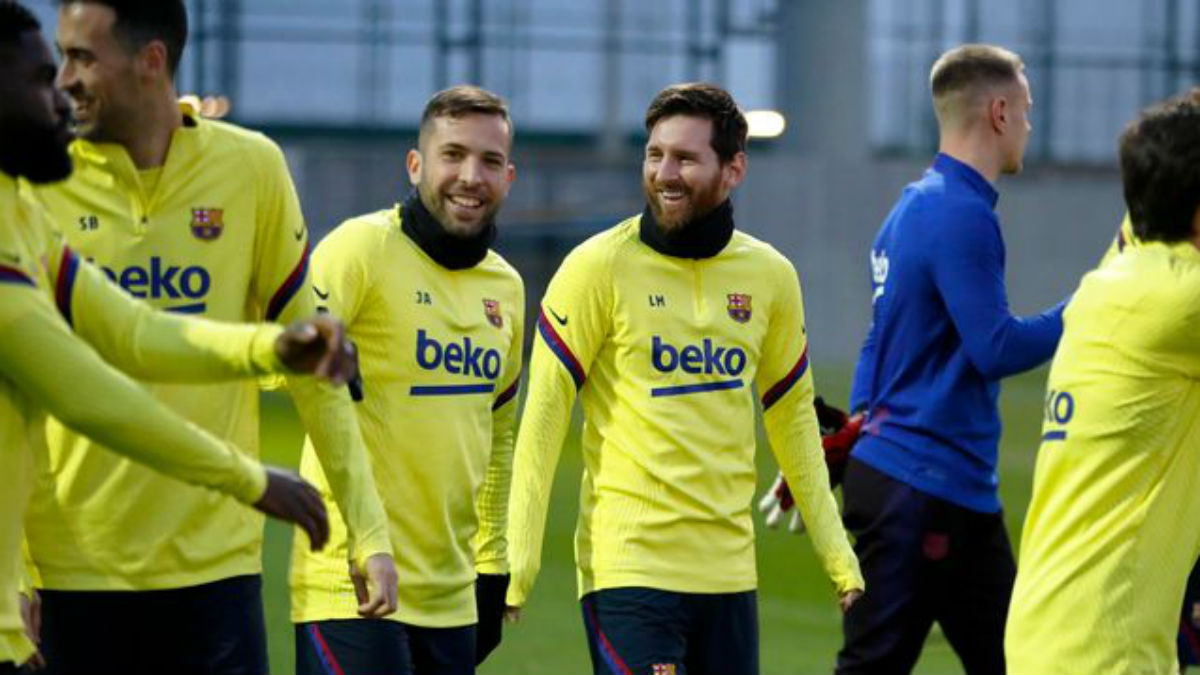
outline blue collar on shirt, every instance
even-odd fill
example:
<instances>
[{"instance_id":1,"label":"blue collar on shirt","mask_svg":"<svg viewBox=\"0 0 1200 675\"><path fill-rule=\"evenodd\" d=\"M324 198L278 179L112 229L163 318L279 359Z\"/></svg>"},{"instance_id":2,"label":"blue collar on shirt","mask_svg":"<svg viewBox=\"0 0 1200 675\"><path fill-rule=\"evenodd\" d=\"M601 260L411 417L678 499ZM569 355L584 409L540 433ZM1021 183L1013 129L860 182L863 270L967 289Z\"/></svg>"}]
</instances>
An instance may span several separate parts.
<instances>
[{"instance_id":1,"label":"blue collar on shirt","mask_svg":"<svg viewBox=\"0 0 1200 675\"><path fill-rule=\"evenodd\" d=\"M969 186L988 202L990 206L994 209L998 200L999 194L993 185L974 168L963 162L943 153L938 153L933 160L932 170L943 175L952 176Z\"/></svg>"}]
</instances>

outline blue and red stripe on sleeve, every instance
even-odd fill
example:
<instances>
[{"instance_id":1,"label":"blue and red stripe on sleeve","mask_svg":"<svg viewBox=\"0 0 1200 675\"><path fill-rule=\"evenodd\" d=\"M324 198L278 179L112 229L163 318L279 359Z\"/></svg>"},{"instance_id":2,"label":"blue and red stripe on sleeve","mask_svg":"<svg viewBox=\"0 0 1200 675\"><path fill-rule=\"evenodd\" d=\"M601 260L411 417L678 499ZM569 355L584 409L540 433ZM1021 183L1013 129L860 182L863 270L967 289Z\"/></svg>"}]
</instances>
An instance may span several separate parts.
<instances>
[{"instance_id":1,"label":"blue and red stripe on sleeve","mask_svg":"<svg viewBox=\"0 0 1200 675\"><path fill-rule=\"evenodd\" d=\"M7 266L0 265L0 283L20 284L32 286L36 285L32 279L19 269Z\"/></svg>"},{"instance_id":2,"label":"blue and red stripe on sleeve","mask_svg":"<svg viewBox=\"0 0 1200 675\"><path fill-rule=\"evenodd\" d=\"M290 301L296 295L303 286L308 271L310 252L310 244L306 243L303 253L295 268L275 293L268 304L265 318L269 321L276 321Z\"/></svg>"},{"instance_id":3,"label":"blue and red stripe on sleeve","mask_svg":"<svg viewBox=\"0 0 1200 675\"><path fill-rule=\"evenodd\" d=\"M510 386L499 395L494 402L492 408L493 411L497 410L513 399L519 391L520 376L519 373Z\"/></svg>"},{"instance_id":4,"label":"blue and red stripe on sleeve","mask_svg":"<svg viewBox=\"0 0 1200 675\"><path fill-rule=\"evenodd\" d=\"M771 387L762 397L764 411L768 409L787 393L806 372L809 364L807 347L795 365L783 378Z\"/></svg>"},{"instance_id":5,"label":"blue and red stripe on sleeve","mask_svg":"<svg viewBox=\"0 0 1200 675\"><path fill-rule=\"evenodd\" d=\"M80 263L79 257L67 246L63 246L63 250L58 272L58 276L55 285L55 298L56 304L61 314L69 325L73 327L73 321L72 302L74 285Z\"/></svg>"},{"instance_id":6,"label":"blue and red stripe on sleeve","mask_svg":"<svg viewBox=\"0 0 1200 675\"><path fill-rule=\"evenodd\" d=\"M547 317L544 308L539 313L538 327L539 333L547 345L563 364L574 381L577 390L582 387L586 379L586 373L581 365L566 343L557 332Z\"/></svg>"}]
</instances>

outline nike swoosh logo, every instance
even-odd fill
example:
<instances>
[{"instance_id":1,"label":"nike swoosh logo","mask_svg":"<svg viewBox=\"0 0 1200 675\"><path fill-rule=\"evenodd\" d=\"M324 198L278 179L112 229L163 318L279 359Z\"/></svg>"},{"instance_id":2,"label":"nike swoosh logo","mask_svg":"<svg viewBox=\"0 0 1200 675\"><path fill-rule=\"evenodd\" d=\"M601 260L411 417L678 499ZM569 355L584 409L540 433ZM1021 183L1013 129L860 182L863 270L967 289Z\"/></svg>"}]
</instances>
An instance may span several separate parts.
<instances>
[{"instance_id":1,"label":"nike swoosh logo","mask_svg":"<svg viewBox=\"0 0 1200 675\"><path fill-rule=\"evenodd\" d=\"M330 293L328 292L322 292L315 284L312 288L319 299L324 300L328 300Z\"/></svg>"},{"instance_id":2,"label":"nike swoosh logo","mask_svg":"<svg viewBox=\"0 0 1200 675\"><path fill-rule=\"evenodd\" d=\"M568 323L568 318L559 316L552 308L548 307L546 308L551 314L556 321L561 325L565 327Z\"/></svg>"},{"instance_id":3,"label":"nike swoosh logo","mask_svg":"<svg viewBox=\"0 0 1200 675\"><path fill-rule=\"evenodd\" d=\"M305 232L304 228L300 228L293 233L296 240L299 241L303 240Z\"/></svg>"}]
</instances>

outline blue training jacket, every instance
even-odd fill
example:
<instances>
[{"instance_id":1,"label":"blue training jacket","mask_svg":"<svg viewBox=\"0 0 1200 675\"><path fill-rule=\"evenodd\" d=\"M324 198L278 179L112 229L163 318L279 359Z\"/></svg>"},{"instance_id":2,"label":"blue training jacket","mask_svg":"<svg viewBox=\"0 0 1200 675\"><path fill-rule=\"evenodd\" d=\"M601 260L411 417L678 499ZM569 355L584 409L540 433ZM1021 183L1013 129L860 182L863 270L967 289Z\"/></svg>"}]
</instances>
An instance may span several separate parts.
<instances>
[{"instance_id":1,"label":"blue training jacket","mask_svg":"<svg viewBox=\"0 0 1200 675\"><path fill-rule=\"evenodd\" d=\"M939 153L920 181L908 185L880 229L870 253L873 296L873 321L859 357L851 398L851 409L869 412L865 432L851 456L916 489L979 512L999 512L996 468L1000 430L998 405L999 379L1038 366L1052 356L1062 332L1062 303L1034 317L1018 318L1010 313L1004 282L1005 251L995 207L999 193L979 172L948 155Z\"/></svg>"}]
</instances>

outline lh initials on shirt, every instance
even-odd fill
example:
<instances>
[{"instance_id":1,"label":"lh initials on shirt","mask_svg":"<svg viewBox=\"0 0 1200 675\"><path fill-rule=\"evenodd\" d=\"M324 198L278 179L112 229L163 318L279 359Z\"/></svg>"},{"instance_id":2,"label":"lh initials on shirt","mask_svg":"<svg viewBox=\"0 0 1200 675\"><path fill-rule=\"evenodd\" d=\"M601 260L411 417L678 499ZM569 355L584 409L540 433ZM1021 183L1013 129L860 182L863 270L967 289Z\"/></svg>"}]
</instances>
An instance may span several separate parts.
<instances>
[{"instance_id":1,"label":"lh initials on shirt","mask_svg":"<svg viewBox=\"0 0 1200 675\"><path fill-rule=\"evenodd\" d=\"M648 296L649 306L653 308L660 308L665 306L665 300L663 295L659 294L651 294Z\"/></svg>"}]
</instances>

